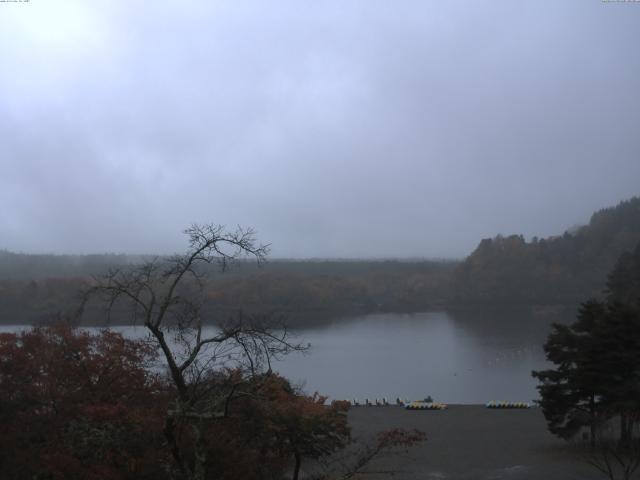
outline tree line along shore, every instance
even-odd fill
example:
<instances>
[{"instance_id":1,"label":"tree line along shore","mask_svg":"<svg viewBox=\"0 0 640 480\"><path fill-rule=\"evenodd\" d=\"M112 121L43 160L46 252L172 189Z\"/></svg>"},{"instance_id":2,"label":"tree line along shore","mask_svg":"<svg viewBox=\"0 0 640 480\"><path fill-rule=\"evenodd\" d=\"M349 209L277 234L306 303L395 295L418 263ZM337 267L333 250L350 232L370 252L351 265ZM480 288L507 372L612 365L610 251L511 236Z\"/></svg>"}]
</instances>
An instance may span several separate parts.
<instances>
[{"instance_id":1,"label":"tree line along shore","mask_svg":"<svg viewBox=\"0 0 640 480\"><path fill-rule=\"evenodd\" d=\"M194 225L185 231L189 246L184 254L168 258L149 258L126 268L111 268L85 284L78 294L77 317L57 316L58 324L0 334L0 468L11 478L112 478L116 479L171 478L202 480L209 478L315 478L327 480L351 478L384 461L386 455L419 448L426 439L425 431L393 425L373 433L363 442L354 437L361 411L395 411L399 409L351 409L347 401L330 402L319 393L309 394L272 371L272 361L290 353L307 351L308 345L298 343L284 324L276 326L270 314L246 313L233 316L213 329L205 329L206 306L211 299L211 284L206 280L212 269L223 269L243 253L263 262L268 250L256 241L252 229L229 231L217 225ZM570 325L555 324L543 348L553 368L531 373L540 381L541 409L550 432L565 440L582 439L578 452L588 456L588 464L610 477L629 480L640 465L639 413L640 329L640 241L634 248L619 255L607 277L605 299L584 299L577 321ZM124 315L147 331L148 339L129 339L107 328L96 335L68 323L84 315L93 315L98 304L110 314ZM480 425L487 416L476 413L466 421ZM541 466L535 459L532 464L507 465L503 468ZM532 431L521 431L521 442L532 439ZM479 465L466 464L465 476ZM438 414L451 414L454 410L438 409Z\"/></svg>"},{"instance_id":2,"label":"tree line along shore","mask_svg":"<svg viewBox=\"0 0 640 480\"><path fill-rule=\"evenodd\" d=\"M571 229L558 236L526 240L520 235L501 235L480 241L476 249L464 260L431 260L419 259L397 260L271 260L259 267L249 260L239 260L223 274L211 275L206 288L206 314L214 324L240 311L247 313L269 313L285 319L293 326L315 323L342 316L381 312L414 312L426 310L501 306L576 307L585 297L600 296L605 287L606 276L622 253L631 251L640 240L640 198L635 197L617 205L594 213L588 225ZM113 268L126 268L154 257L121 255L33 255L0 251L0 324L33 324L45 321L53 315L68 314L78 302L77 291L91 284L93 277ZM105 318L98 311L84 317L86 323L101 324ZM126 324L129 320L125 313L113 312L110 322Z\"/></svg>"}]
</instances>

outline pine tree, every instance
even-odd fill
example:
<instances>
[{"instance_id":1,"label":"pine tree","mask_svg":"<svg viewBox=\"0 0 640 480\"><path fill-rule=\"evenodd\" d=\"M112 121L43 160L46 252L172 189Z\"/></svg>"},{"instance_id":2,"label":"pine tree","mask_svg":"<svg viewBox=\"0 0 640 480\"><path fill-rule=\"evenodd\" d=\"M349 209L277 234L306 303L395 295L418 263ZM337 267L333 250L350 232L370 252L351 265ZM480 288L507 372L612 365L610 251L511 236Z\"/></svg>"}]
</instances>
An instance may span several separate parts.
<instances>
[{"instance_id":1,"label":"pine tree","mask_svg":"<svg viewBox=\"0 0 640 480\"><path fill-rule=\"evenodd\" d=\"M571 325L555 325L544 346L548 360L555 365L554 369L531 372L542 383L538 387L541 397L540 404L551 432L563 438L572 438L582 427L590 427L592 445L595 440L598 427L602 422L617 418L620 422L620 444L627 445L632 440L633 425L640 420L640 309L633 305L618 303L607 303L591 300L581 306L577 321Z\"/></svg>"},{"instance_id":2,"label":"pine tree","mask_svg":"<svg viewBox=\"0 0 640 480\"><path fill-rule=\"evenodd\" d=\"M640 303L640 244L639 242L634 251L625 253L619 258L608 278L607 285L607 299L609 303L619 303L632 305Z\"/></svg>"},{"instance_id":3,"label":"pine tree","mask_svg":"<svg viewBox=\"0 0 640 480\"><path fill-rule=\"evenodd\" d=\"M553 324L553 330L544 346L547 359L556 365L555 369L531 372L533 376L543 382L538 387L541 397L540 404L551 432L563 438L572 438L582 427L590 427L592 441L595 437L596 430L601 418L602 410L601 399L603 395L602 385L607 373L601 362L601 346L597 340L595 333L606 314L606 306L599 301L591 300L581 305L577 321L570 326L557 324Z\"/></svg>"}]
</instances>

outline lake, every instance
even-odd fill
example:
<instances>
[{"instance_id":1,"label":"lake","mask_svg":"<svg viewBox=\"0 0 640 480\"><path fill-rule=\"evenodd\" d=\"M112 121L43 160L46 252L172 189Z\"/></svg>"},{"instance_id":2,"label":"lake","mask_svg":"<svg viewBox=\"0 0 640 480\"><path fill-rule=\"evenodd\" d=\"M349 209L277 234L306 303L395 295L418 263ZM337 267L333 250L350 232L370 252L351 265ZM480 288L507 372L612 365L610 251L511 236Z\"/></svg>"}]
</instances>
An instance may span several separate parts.
<instances>
[{"instance_id":1,"label":"lake","mask_svg":"<svg viewBox=\"0 0 640 480\"><path fill-rule=\"evenodd\" d=\"M296 383L304 384L304 389L310 393L317 391L334 399L372 399L385 397L391 401L398 397L405 399L421 399L429 395L436 401L448 403L484 403L491 400L530 401L538 397L530 370L547 368L542 345L548 332L550 319L542 319L527 312L473 312L459 313L431 312L411 314L377 314L341 319L322 326L294 331L297 341L312 343L308 354L294 354L274 364L274 369ZM146 333L141 327L113 327L130 336L140 336ZM0 331L10 331L26 327L2 326Z\"/></svg>"},{"instance_id":2,"label":"lake","mask_svg":"<svg viewBox=\"0 0 640 480\"><path fill-rule=\"evenodd\" d=\"M508 324L509 319L479 324L442 312L430 312L417 314L380 314L348 319L320 328L297 332L301 340L308 341L312 344L310 354L287 359L274 368L293 381L304 381L308 392L318 391L331 397L363 400L385 397L391 401L397 398L420 399L430 395L434 400L449 403L484 403L490 400L529 401L538 397L530 370L545 368L546 364L542 346L548 330L546 324L517 326ZM511 322L530 321L529 318L510 318Z\"/></svg>"}]
</instances>

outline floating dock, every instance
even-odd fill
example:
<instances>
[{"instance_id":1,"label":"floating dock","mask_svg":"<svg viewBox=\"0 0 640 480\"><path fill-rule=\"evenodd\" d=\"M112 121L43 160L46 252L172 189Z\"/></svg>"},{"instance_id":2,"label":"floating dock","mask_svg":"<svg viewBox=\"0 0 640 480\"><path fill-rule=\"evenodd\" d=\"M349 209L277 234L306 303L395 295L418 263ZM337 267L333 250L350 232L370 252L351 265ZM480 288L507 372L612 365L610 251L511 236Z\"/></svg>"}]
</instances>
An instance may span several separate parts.
<instances>
[{"instance_id":1,"label":"floating dock","mask_svg":"<svg viewBox=\"0 0 640 480\"><path fill-rule=\"evenodd\" d=\"M527 402L516 402L494 401L489 401L485 406L490 409L526 409L531 408L531 404Z\"/></svg>"}]
</instances>

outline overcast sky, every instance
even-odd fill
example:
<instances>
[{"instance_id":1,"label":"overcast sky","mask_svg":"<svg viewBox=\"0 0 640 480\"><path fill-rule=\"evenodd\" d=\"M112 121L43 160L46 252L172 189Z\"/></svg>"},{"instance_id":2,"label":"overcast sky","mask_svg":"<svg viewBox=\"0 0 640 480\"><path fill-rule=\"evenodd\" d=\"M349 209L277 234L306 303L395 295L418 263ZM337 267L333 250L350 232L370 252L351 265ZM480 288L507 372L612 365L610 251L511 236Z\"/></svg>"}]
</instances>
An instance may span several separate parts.
<instances>
[{"instance_id":1,"label":"overcast sky","mask_svg":"<svg viewBox=\"0 0 640 480\"><path fill-rule=\"evenodd\" d=\"M640 3L606 3L599 0L473 1L200 1L32 0L27 3L0 3L0 248L25 252L56 253L122 252L167 253L184 249L183 229L193 222L253 226L276 257L459 257L469 254L481 238L510 233L547 236L588 220L593 211L640 193Z\"/></svg>"}]
</instances>

